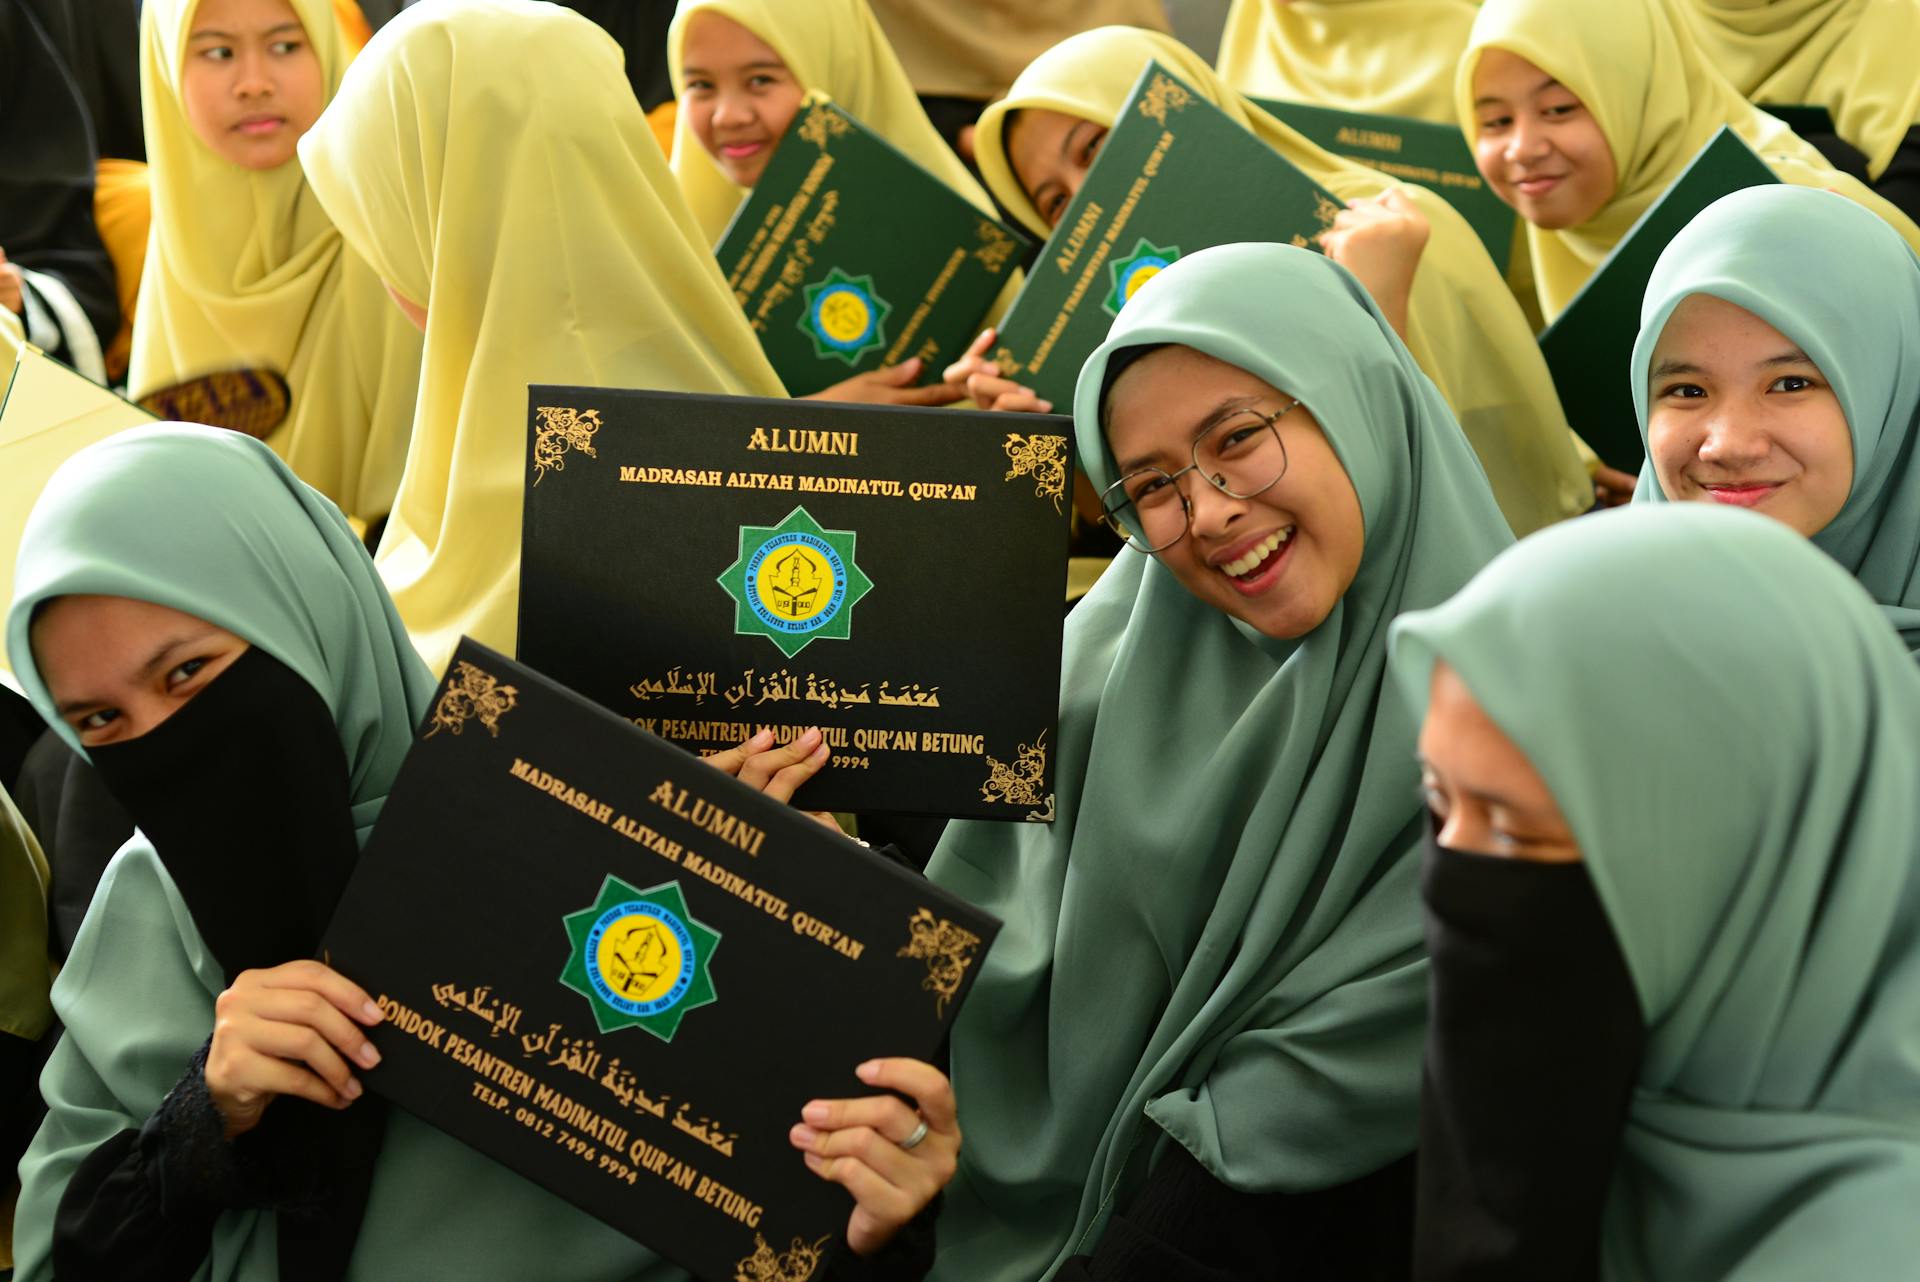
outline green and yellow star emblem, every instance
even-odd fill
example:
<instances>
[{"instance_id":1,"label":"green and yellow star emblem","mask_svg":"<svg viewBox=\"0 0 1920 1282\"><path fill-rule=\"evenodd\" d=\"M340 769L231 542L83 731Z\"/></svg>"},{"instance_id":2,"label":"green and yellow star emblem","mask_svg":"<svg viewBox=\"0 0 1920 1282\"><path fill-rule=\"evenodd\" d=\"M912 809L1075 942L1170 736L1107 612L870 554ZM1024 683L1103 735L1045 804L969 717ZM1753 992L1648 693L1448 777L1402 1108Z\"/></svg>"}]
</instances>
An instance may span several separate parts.
<instances>
[{"instance_id":1,"label":"green and yellow star emblem","mask_svg":"<svg viewBox=\"0 0 1920 1282\"><path fill-rule=\"evenodd\" d=\"M884 346L886 339L885 322L893 307L878 295L871 275L853 276L834 266L823 280L804 286L805 308L797 324L811 339L819 359L839 359L852 367L867 353Z\"/></svg>"},{"instance_id":2,"label":"green and yellow star emblem","mask_svg":"<svg viewBox=\"0 0 1920 1282\"><path fill-rule=\"evenodd\" d=\"M638 890L615 876L608 875L593 906L562 918L573 950L559 981L588 999L601 1033L637 1025L664 1041L671 1041L687 1012L718 1000L708 967L721 935L692 917L677 883L669 882Z\"/></svg>"},{"instance_id":3,"label":"green and yellow star emblem","mask_svg":"<svg viewBox=\"0 0 1920 1282\"><path fill-rule=\"evenodd\" d=\"M1178 247L1159 247L1142 237L1129 255L1110 263L1111 287L1103 303L1104 310L1117 317L1124 306L1146 282L1176 261L1182 254Z\"/></svg>"},{"instance_id":4,"label":"green and yellow star emblem","mask_svg":"<svg viewBox=\"0 0 1920 1282\"><path fill-rule=\"evenodd\" d=\"M775 527L743 526L739 532L738 557L716 580L736 604L735 625L737 634L767 636L789 659L816 638L848 639L853 606L874 587L855 561L856 531L823 529L802 507L796 507Z\"/></svg>"}]
</instances>

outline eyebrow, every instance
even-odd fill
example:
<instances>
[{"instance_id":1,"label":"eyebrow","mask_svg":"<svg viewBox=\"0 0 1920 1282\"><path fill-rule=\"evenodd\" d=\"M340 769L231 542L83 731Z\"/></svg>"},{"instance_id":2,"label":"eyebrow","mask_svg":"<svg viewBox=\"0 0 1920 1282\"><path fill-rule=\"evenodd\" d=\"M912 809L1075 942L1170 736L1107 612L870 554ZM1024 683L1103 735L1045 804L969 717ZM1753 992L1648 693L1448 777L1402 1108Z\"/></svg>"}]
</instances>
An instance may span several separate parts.
<instances>
[{"instance_id":1,"label":"eyebrow","mask_svg":"<svg viewBox=\"0 0 1920 1282\"><path fill-rule=\"evenodd\" d=\"M1231 414L1251 408L1263 398L1258 395L1244 395L1225 398L1220 402L1204 417L1197 422L1192 431L1192 437L1196 438ZM1151 465L1158 454L1151 453L1118 465L1122 475Z\"/></svg>"},{"instance_id":2,"label":"eyebrow","mask_svg":"<svg viewBox=\"0 0 1920 1282\"><path fill-rule=\"evenodd\" d=\"M783 71L787 70L787 65L781 60L759 60L742 65L738 70L742 72L769 69ZM705 68L689 65L683 67L683 76L690 75L708 75L713 74Z\"/></svg>"},{"instance_id":3,"label":"eyebrow","mask_svg":"<svg viewBox=\"0 0 1920 1282\"><path fill-rule=\"evenodd\" d=\"M1074 140L1083 128L1095 128L1092 122L1082 120L1077 122L1063 135L1059 151L1060 158L1064 161L1068 159L1073 148Z\"/></svg>"},{"instance_id":4,"label":"eyebrow","mask_svg":"<svg viewBox=\"0 0 1920 1282\"><path fill-rule=\"evenodd\" d=\"M1755 368L1764 369L1803 364L1817 368L1817 364L1800 349L1794 348L1756 362ZM1650 378L1655 379L1684 374L1697 374L1705 372L1701 366L1673 358L1669 358L1658 363L1650 373Z\"/></svg>"},{"instance_id":5,"label":"eyebrow","mask_svg":"<svg viewBox=\"0 0 1920 1282\"><path fill-rule=\"evenodd\" d=\"M230 40L237 38L231 33L215 29L198 29L191 34L190 40L210 38ZM304 31L304 25L295 19L277 24L263 32L262 36L271 36L292 30Z\"/></svg>"},{"instance_id":6,"label":"eyebrow","mask_svg":"<svg viewBox=\"0 0 1920 1282\"><path fill-rule=\"evenodd\" d=\"M1551 88L1563 87L1555 77L1548 77L1532 89L1527 96L1535 96ZM1475 109L1488 105L1504 105L1505 99L1497 95L1487 95L1476 99L1473 104Z\"/></svg>"},{"instance_id":7,"label":"eyebrow","mask_svg":"<svg viewBox=\"0 0 1920 1282\"><path fill-rule=\"evenodd\" d=\"M202 642L217 634L218 628L208 627L199 631L173 637L162 642L136 672L135 681L142 681L149 677L174 653ZM109 701L96 697L82 697L63 701L56 706L56 713L65 718L78 712L106 706Z\"/></svg>"}]
</instances>

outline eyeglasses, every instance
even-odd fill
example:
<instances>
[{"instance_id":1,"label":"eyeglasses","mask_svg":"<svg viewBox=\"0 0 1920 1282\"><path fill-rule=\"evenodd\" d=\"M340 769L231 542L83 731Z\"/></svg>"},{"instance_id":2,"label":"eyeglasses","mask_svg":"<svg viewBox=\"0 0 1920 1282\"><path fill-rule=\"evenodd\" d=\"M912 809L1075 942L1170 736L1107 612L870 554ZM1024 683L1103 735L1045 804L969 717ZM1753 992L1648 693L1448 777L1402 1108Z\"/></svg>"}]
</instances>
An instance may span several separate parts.
<instances>
[{"instance_id":1,"label":"eyeglasses","mask_svg":"<svg viewBox=\"0 0 1920 1282\"><path fill-rule=\"evenodd\" d=\"M1102 496L1102 522L1131 547L1143 553L1155 553L1176 544L1190 528L1192 504L1179 482L1190 471L1230 498L1250 499L1268 490L1283 477L1289 464L1286 450L1277 428L1277 420L1302 403L1297 398L1268 415L1249 410L1240 412L1205 429L1193 442L1190 465L1172 473L1153 467L1133 471L1107 487Z\"/></svg>"}]
</instances>

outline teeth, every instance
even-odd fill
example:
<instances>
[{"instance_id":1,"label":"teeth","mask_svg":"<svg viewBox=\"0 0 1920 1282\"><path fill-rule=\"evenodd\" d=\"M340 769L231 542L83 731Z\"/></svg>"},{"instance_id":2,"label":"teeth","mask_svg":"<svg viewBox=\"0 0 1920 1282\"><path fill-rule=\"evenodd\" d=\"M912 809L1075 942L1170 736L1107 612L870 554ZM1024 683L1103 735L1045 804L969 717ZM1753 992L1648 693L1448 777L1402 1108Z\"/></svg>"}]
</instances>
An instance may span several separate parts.
<instances>
[{"instance_id":1,"label":"teeth","mask_svg":"<svg viewBox=\"0 0 1920 1282\"><path fill-rule=\"evenodd\" d=\"M1232 577L1244 576L1259 566L1281 546L1289 540L1294 532L1294 527L1288 527L1271 535L1238 559L1222 564L1219 568L1222 572Z\"/></svg>"}]
</instances>

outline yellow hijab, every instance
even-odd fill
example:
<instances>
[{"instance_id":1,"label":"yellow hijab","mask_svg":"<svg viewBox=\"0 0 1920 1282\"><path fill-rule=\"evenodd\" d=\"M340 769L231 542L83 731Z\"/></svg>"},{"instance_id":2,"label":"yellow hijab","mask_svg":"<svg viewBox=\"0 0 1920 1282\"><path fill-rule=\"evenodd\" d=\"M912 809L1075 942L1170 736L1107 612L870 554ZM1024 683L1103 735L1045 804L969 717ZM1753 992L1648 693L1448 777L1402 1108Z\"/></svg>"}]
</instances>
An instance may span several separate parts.
<instances>
[{"instance_id":1,"label":"yellow hijab","mask_svg":"<svg viewBox=\"0 0 1920 1282\"><path fill-rule=\"evenodd\" d=\"M345 246L293 161L268 171L250 171L220 158L193 133L181 99L181 79L197 0L146 0L141 17L141 85L152 204L152 222L132 344L129 384L135 398L216 370L245 365L267 365L286 376L293 396L288 417L266 442L304 479L352 515L375 518L390 509L404 463L421 353L420 336L393 309L372 270ZM337 92L351 55L331 0L290 0L319 60L329 99Z\"/></svg>"},{"instance_id":2,"label":"yellow hijab","mask_svg":"<svg viewBox=\"0 0 1920 1282\"><path fill-rule=\"evenodd\" d=\"M1406 188L1432 226L1410 298L1408 348L1448 401L1482 463L1503 513L1516 533L1523 534L1591 507L1593 493L1533 334L1503 278L1469 225L1448 203L1424 187ZM1199 56L1170 36L1135 28L1107 27L1072 36L1029 65L1002 100L985 110L975 132L976 159L994 195L1027 227L1044 238L1050 230L1015 175L1005 145L1008 116L1021 109L1043 108L1111 127L1147 63L1155 60L1343 201L1373 197L1397 184L1379 172L1327 152L1229 87Z\"/></svg>"},{"instance_id":3,"label":"yellow hijab","mask_svg":"<svg viewBox=\"0 0 1920 1282\"><path fill-rule=\"evenodd\" d=\"M1908 132L1920 119L1920 77L1914 65L1920 54L1920 4L1910 0L1684 0L1679 6L1709 59L1748 99L1763 104L1825 106L1841 136L1867 156L1870 174L1878 179Z\"/></svg>"},{"instance_id":4,"label":"yellow hijab","mask_svg":"<svg viewBox=\"0 0 1920 1282\"><path fill-rule=\"evenodd\" d=\"M41 848L4 788L0 788L0 921L5 923L0 932L0 1035L38 1041L52 1021L50 990L55 970L48 953L48 914L49 868Z\"/></svg>"},{"instance_id":5,"label":"yellow hijab","mask_svg":"<svg viewBox=\"0 0 1920 1282\"><path fill-rule=\"evenodd\" d=\"M1817 151L1778 120L1756 109L1709 64L1687 26L1663 0L1610 0L1603 4L1568 4L1558 0L1488 0L1481 9L1455 82L1457 119L1470 142L1474 139L1473 79L1482 50L1496 46L1531 61L1584 101L1612 148L1618 179L1616 194L1598 214L1578 227L1557 231L1525 227L1542 311L1550 321L1563 310L1605 256L1723 125L1731 127L1785 183L1832 189L1877 212L1920 251L1920 229L1902 212L1855 179L1834 170Z\"/></svg>"},{"instance_id":6,"label":"yellow hijab","mask_svg":"<svg viewBox=\"0 0 1920 1282\"><path fill-rule=\"evenodd\" d=\"M990 216L996 213L985 192L930 122L893 48L864 0L681 0L668 34L668 55L675 94L682 92L682 49L689 16L702 11L717 13L746 28L776 51L805 90L821 93ZM692 133L684 110L676 121L671 163L673 173L710 247L716 244L748 191L729 180Z\"/></svg>"},{"instance_id":7,"label":"yellow hijab","mask_svg":"<svg viewBox=\"0 0 1920 1282\"><path fill-rule=\"evenodd\" d=\"M1477 12L1475 0L1234 0L1226 21L1216 67L1227 84L1250 96L1303 102L1350 111L1405 116L1452 124L1451 86L1456 62Z\"/></svg>"},{"instance_id":8,"label":"yellow hijab","mask_svg":"<svg viewBox=\"0 0 1920 1282\"><path fill-rule=\"evenodd\" d=\"M685 206L626 80L620 47L603 30L570 10L532 0L427 0L405 10L375 36L300 149L313 189L348 240L401 295L428 308L425 354L408 466L376 562L423 657L442 671L461 633L511 652L515 637L530 382L776 396L785 394Z\"/></svg>"}]
</instances>

